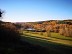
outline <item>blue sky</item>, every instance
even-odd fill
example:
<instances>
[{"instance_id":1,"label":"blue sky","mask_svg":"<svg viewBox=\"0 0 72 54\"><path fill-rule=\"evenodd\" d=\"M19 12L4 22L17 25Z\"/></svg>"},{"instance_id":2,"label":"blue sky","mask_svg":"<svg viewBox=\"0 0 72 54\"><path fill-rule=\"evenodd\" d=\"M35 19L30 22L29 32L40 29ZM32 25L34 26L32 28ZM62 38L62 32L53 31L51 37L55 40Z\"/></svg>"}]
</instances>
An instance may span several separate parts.
<instances>
[{"instance_id":1,"label":"blue sky","mask_svg":"<svg viewBox=\"0 0 72 54\"><path fill-rule=\"evenodd\" d=\"M4 21L15 22L32 22L36 21L51 20L59 20L68 19L72 19L72 0L0 0L0 9L5 10L5 13L3 21L4 19Z\"/></svg>"}]
</instances>

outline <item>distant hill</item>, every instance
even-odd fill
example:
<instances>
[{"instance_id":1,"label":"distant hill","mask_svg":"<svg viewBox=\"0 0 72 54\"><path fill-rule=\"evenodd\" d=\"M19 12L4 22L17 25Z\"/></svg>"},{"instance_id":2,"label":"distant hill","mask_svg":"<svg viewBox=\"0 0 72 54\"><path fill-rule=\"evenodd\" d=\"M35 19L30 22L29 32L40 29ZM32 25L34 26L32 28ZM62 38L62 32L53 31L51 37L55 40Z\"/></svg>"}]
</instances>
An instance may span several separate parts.
<instances>
[{"instance_id":1,"label":"distant hill","mask_svg":"<svg viewBox=\"0 0 72 54\"><path fill-rule=\"evenodd\" d=\"M43 21L31 22L27 22L25 23L34 24L41 24L45 22L50 22L54 21L60 24L61 23L62 24L71 23L72 25L72 20L46 20L48 21Z\"/></svg>"}]
</instances>

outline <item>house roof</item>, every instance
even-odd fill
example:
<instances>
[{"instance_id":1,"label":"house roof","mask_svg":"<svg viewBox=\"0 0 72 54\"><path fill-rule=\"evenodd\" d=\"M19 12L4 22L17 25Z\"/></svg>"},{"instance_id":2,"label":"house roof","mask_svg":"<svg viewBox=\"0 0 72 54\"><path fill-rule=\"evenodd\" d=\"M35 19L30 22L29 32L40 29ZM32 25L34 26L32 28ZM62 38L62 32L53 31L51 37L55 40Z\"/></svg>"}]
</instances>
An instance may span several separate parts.
<instances>
[{"instance_id":1,"label":"house roof","mask_svg":"<svg viewBox=\"0 0 72 54\"><path fill-rule=\"evenodd\" d=\"M33 28L28 28L25 30L36 30Z\"/></svg>"}]
</instances>

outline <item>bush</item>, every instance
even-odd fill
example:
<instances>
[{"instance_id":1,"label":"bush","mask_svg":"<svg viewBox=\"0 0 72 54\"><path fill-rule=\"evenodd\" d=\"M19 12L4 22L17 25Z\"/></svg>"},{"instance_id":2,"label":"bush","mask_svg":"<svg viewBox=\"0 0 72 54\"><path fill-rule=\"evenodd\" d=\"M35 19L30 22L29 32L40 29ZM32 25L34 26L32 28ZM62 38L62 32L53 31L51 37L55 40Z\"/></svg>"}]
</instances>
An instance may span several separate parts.
<instances>
[{"instance_id":1,"label":"bush","mask_svg":"<svg viewBox=\"0 0 72 54\"><path fill-rule=\"evenodd\" d=\"M60 34L65 36L72 37L72 29L65 27L63 30L63 28L59 30L59 32Z\"/></svg>"},{"instance_id":2,"label":"bush","mask_svg":"<svg viewBox=\"0 0 72 54\"><path fill-rule=\"evenodd\" d=\"M43 32L38 33L41 35L43 35Z\"/></svg>"},{"instance_id":3,"label":"bush","mask_svg":"<svg viewBox=\"0 0 72 54\"><path fill-rule=\"evenodd\" d=\"M50 37L51 36L51 32L49 31L47 31L46 34L47 37Z\"/></svg>"},{"instance_id":4,"label":"bush","mask_svg":"<svg viewBox=\"0 0 72 54\"><path fill-rule=\"evenodd\" d=\"M18 41L19 39L20 41L20 34L17 30L13 24L9 23L6 24L6 22L2 22L4 23L0 23L0 41L3 42L11 43L12 42L13 43Z\"/></svg>"},{"instance_id":5,"label":"bush","mask_svg":"<svg viewBox=\"0 0 72 54\"><path fill-rule=\"evenodd\" d=\"M59 34L64 35L65 31L64 29L59 29Z\"/></svg>"}]
</instances>

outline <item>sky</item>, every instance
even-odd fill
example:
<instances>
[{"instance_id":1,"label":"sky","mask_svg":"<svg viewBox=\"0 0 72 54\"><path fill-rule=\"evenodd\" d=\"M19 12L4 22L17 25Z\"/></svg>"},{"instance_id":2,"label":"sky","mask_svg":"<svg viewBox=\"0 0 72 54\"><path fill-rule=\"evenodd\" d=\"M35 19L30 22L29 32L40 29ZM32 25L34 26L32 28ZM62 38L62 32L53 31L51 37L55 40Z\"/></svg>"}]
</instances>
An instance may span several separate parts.
<instances>
[{"instance_id":1,"label":"sky","mask_svg":"<svg viewBox=\"0 0 72 54\"><path fill-rule=\"evenodd\" d=\"M0 0L0 9L1 9L6 12L4 13L3 18L2 20L8 22L33 22L37 21L52 20L59 20L72 19L72 0Z\"/></svg>"}]
</instances>

